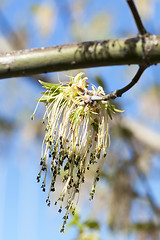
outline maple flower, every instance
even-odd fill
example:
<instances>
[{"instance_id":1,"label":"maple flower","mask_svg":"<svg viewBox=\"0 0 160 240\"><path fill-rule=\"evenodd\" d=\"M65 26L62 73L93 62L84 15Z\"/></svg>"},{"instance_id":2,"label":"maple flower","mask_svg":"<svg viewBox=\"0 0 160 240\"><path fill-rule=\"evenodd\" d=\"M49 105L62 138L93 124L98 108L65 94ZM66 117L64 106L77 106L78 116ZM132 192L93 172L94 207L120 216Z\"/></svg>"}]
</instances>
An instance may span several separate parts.
<instances>
[{"instance_id":1,"label":"maple flower","mask_svg":"<svg viewBox=\"0 0 160 240\"><path fill-rule=\"evenodd\" d=\"M46 131L42 147L41 162L40 160L41 169L37 177L39 183L43 171L44 173L44 178L42 182L42 190L45 191L46 187L46 179L48 168L50 165L51 177L51 181L49 189L49 193L46 201L48 206L50 206L50 192L54 192L56 189L56 180L58 175L62 175L62 182L65 183L61 193L55 204L61 201L59 211L61 213L63 204L65 204L66 212L64 216L64 220L61 232L63 231L70 211L73 215L75 211L75 201L80 191L81 186L85 181L86 172L89 171L91 165L96 164L95 172L90 194L90 199L93 199L95 191L96 184L99 178L107 153L109 146L109 137L108 126L109 116L111 119L111 114L119 111L108 101L93 101L91 97L98 96L104 96L105 94L102 87L91 86L91 90L88 89L89 85L86 77L83 77L84 73L79 73L74 77L70 77L70 81L66 83L53 84L40 81L43 86L47 90L39 100L39 102L44 102L46 105L46 111L42 120L46 123Z\"/></svg>"}]
</instances>

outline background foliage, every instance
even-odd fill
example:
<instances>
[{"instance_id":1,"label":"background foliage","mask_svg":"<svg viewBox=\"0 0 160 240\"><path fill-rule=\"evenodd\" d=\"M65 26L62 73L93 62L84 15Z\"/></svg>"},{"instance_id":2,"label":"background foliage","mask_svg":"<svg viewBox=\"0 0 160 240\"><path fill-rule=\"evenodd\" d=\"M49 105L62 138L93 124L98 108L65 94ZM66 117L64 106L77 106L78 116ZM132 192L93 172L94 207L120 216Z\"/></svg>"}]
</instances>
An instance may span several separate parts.
<instances>
[{"instance_id":1,"label":"background foliage","mask_svg":"<svg viewBox=\"0 0 160 240\"><path fill-rule=\"evenodd\" d=\"M36 183L36 176L38 172L41 146L44 130L41 124L41 119L44 109L42 105L39 109L36 120L30 122L30 117L36 104L34 100L39 97L42 90L37 79L57 82L58 78L62 81L71 73L75 75L78 71L49 74L43 76L1 80L0 85L0 180L1 186L0 209L0 239L40 239L79 239L83 240L96 239L159 239L160 219L160 199L159 195L160 189L159 185L160 177L160 128L159 124L160 118L160 96L159 65L148 69L135 87L124 95L117 103L126 113L117 116L111 123L111 148L108 161L105 163L101 179L98 184L94 201L88 201L88 185L86 184L81 195L79 211L71 221L65 234L59 234L62 217L57 211L56 207L47 208L45 201L46 196L41 192L39 187ZM46 46L89 40L125 37L133 36L137 34L133 19L125 1L84 0L42 1L31 0L23 2L19 0L8 0L0 2L0 52L17 49ZM106 93L119 88L126 84L133 76L136 70L136 66L113 67L97 68L85 70L90 82L103 85ZM149 32L159 34L160 30L159 14L160 2L155 0L135 1L145 25ZM88 182L92 176L88 175Z\"/></svg>"}]
</instances>

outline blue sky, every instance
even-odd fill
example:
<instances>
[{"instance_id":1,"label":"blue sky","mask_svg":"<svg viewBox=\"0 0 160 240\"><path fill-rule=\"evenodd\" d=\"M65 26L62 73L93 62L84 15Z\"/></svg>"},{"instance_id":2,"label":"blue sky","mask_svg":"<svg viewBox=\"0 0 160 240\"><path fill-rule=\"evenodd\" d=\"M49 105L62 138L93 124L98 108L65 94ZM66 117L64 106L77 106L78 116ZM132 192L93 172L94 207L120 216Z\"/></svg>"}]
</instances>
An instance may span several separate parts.
<instances>
[{"instance_id":1,"label":"blue sky","mask_svg":"<svg viewBox=\"0 0 160 240\"><path fill-rule=\"evenodd\" d=\"M0 206L0 240L29 240L48 240L53 239L62 240L60 239L70 240L74 239L77 233L75 228L66 231L65 235L58 233L62 222L62 216L59 215L55 206L48 208L45 203L46 195L41 191L40 186L36 182L36 178L39 168L39 162L41 150L41 144L42 140L34 128L34 122L31 122L30 117L36 105L35 99L39 97L42 90L40 86L34 83L28 78L12 78L14 79L0 80L0 116L14 124L14 131L6 133L0 130L0 185L1 189ZM58 14L57 26L55 30L49 38L42 38L39 33L34 22L34 17L30 7L46 1L31 0L25 1L18 0L2 1L2 10L11 27L16 31L20 27L25 26L28 33L28 48L45 46L49 46L66 43L71 43L73 39L69 26L70 20L65 16L61 16L61 12L59 6L66 1L53 1L57 8ZM126 37L126 34L135 35L137 32L132 17L124 0L107 1L105 0L93 0L88 6L85 15L86 19L95 14L95 12L103 10L113 15L113 23L112 28L109 33L111 37ZM140 81L138 86L133 89L131 94L126 93L120 101L125 109L125 114L139 119L140 115L137 108L138 97L143 89L157 81L158 83L159 66L148 69ZM127 76L126 71L128 67L124 66L119 67L98 68L86 70L93 79L95 74L99 75L107 81L107 88L111 91L121 87L125 84L134 73L136 66L129 68L133 70ZM160 29L159 16L160 3L156 1L155 15L150 21L145 23L148 30L158 34ZM101 239L104 240L106 236L111 237L106 229L102 228ZM151 181L155 188L153 189L159 202L157 191L158 187L151 176ZM41 105L37 114L37 118L43 114L44 109ZM57 73L48 75L57 78ZM158 158L154 163L158 165ZM160 130L159 126L156 125L156 129ZM120 235L118 239L123 239ZM49 5L52 2L48 0ZM7 33L0 32L3 35Z\"/></svg>"}]
</instances>

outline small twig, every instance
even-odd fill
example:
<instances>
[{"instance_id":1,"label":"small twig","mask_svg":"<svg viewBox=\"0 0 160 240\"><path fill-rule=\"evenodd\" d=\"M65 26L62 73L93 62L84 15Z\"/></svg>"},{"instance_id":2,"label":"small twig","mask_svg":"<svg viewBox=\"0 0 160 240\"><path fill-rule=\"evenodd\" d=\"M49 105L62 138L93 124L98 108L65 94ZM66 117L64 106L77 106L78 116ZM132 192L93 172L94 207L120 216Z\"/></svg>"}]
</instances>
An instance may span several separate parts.
<instances>
[{"instance_id":1,"label":"small twig","mask_svg":"<svg viewBox=\"0 0 160 240\"><path fill-rule=\"evenodd\" d=\"M142 22L141 18L135 5L133 0L126 0L128 4L132 14L137 27L140 35L145 35L147 32Z\"/></svg>"},{"instance_id":2,"label":"small twig","mask_svg":"<svg viewBox=\"0 0 160 240\"><path fill-rule=\"evenodd\" d=\"M110 99L114 99L118 97L121 97L123 93L127 92L130 89L137 83L143 73L146 68L147 67L141 66L139 66L139 68L136 74L130 83L124 87L120 89L116 90L115 91L108 94L104 96L92 96L91 99L93 101L106 101Z\"/></svg>"}]
</instances>

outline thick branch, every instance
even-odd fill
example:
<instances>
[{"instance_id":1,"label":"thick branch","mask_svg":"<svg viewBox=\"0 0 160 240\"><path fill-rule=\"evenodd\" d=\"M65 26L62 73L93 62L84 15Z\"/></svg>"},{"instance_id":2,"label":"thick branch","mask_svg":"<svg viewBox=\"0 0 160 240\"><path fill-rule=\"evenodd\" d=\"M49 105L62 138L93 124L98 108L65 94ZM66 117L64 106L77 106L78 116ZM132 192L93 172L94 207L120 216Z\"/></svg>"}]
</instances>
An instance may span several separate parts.
<instances>
[{"instance_id":1,"label":"thick branch","mask_svg":"<svg viewBox=\"0 0 160 240\"><path fill-rule=\"evenodd\" d=\"M147 32L143 24L139 14L133 0L126 0L132 13L134 19L140 35L145 35Z\"/></svg>"},{"instance_id":2,"label":"thick branch","mask_svg":"<svg viewBox=\"0 0 160 240\"><path fill-rule=\"evenodd\" d=\"M43 73L85 68L94 67L104 66L121 65L136 64L141 65L146 65L145 55L149 59L150 65L160 63L160 36L150 35L145 37L145 41L138 37L127 39L117 39L101 41L94 41L78 43L78 44L61 45L53 47L17 51L13 52L0 54L0 78L8 78L13 77L26 76Z\"/></svg>"}]
</instances>

